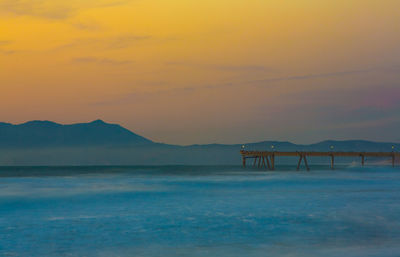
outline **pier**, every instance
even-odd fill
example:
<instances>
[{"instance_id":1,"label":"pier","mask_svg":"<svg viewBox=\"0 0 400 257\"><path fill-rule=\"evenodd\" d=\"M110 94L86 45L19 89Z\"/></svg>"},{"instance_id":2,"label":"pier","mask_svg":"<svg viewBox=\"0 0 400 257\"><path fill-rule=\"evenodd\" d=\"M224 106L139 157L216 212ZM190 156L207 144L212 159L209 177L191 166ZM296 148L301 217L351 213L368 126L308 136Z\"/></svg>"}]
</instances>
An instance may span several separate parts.
<instances>
[{"instance_id":1,"label":"pier","mask_svg":"<svg viewBox=\"0 0 400 257\"><path fill-rule=\"evenodd\" d=\"M241 150L240 153L242 155L242 159L243 167L246 167L246 163L248 159L253 159L253 166L262 169L275 170L275 157L298 157L297 170L300 170L301 165L304 161L305 168L309 171L310 170L307 158L312 157L330 157L330 165L331 169L334 169L335 157L359 157L362 166L364 166L367 157L374 157L389 158L391 159L392 167L394 167L396 158L400 158L400 153L394 152L315 152L311 151L305 152L300 151L292 152L266 151L251 151Z\"/></svg>"}]
</instances>

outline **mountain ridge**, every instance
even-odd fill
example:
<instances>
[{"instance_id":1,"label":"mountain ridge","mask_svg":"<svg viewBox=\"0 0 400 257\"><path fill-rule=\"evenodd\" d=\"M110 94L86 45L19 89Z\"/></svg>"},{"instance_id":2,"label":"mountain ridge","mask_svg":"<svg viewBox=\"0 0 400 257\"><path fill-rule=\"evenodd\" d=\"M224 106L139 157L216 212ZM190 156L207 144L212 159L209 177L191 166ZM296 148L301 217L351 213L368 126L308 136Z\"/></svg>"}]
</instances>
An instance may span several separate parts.
<instances>
[{"instance_id":1,"label":"mountain ridge","mask_svg":"<svg viewBox=\"0 0 400 257\"><path fill-rule=\"evenodd\" d=\"M127 129L117 124L107 123L101 120L96 120L87 123L61 124L46 120L34 120L19 124L0 123L0 147L36 147L59 146L82 146L105 145L144 144L149 144L154 143L150 140L138 135Z\"/></svg>"},{"instance_id":2,"label":"mountain ridge","mask_svg":"<svg viewBox=\"0 0 400 257\"><path fill-rule=\"evenodd\" d=\"M239 152L243 144L198 144L185 146L159 143L152 141L118 125L107 123L101 120L95 120L88 123L81 123L64 125L49 121L32 121L16 125L8 123L0 123L0 165L9 165L13 166L26 165L68 165L197 165L240 165L241 159ZM400 148L400 143L382 142L377 142L365 140L326 140L310 144L296 144L285 141L275 141L271 140L244 144L246 150L257 150L264 151L273 149L277 151L380 151L388 152L392 150L393 145L397 152ZM309 162L319 160L315 158Z\"/></svg>"},{"instance_id":3,"label":"mountain ridge","mask_svg":"<svg viewBox=\"0 0 400 257\"><path fill-rule=\"evenodd\" d=\"M257 142L228 144L218 143L182 145L167 144L155 142L149 139L135 133L130 130L125 128L118 124L108 123L100 119L97 119L90 122L82 123L62 124L47 120L33 120L18 124L14 124L5 122L0 122L0 147L2 146L3 138L5 134L4 128L10 128L15 129L24 128L28 128L32 129L37 128L47 129L52 128L61 128L66 129L70 128L74 129L77 128L88 129L81 131L81 135L86 137L92 133L94 129L102 129L107 128L107 131L102 131L110 133L109 135L97 135L99 136L103 136L103 139L110 139L108 140L100 141L100 143L107 144L121 144L121 138L109 138L110 134L115 133L121 135L130 136L137 140L130 140L124 141L125 146L131 143L137 143L144 144L142 143L181 147L212 147L235 146L239 146L243 145L255 147L264 145L266 146L277 145L287 147L303 147L307 148L312 147L322 147L349 144L362 146L374 144L389 144L393 145L399 143L387 142L380 142L360 139L342 140L325 140L308 144L298 144L287 141L266 140ZM84 139L82 143L89 143L89 145L99 145L99 142L90 141L86 142ZM48 136L53 136L53 138L46 138L49 140L54 140L61 134L47 135ZM29 136L30 131L17 131L19 132L18 136L25 136L20 133L25 133ZM59 146L72 145L70 144L60 145ZM264 147L264 151L268 149L268 147ZM48 146L53 146L53 144L49 144ZM11 136L8 133L7 136ZM113 139L116 141L111 141Z\"/></svg>"}]
</instances>

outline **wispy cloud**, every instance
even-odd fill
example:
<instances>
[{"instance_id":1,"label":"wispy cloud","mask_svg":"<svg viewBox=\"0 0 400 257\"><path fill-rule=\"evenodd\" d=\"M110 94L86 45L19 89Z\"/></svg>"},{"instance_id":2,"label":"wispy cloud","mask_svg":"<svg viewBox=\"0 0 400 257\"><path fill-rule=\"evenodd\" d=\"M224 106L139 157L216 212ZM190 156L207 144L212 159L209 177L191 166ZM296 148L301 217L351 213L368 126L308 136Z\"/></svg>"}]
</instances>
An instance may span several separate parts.
<instances>
[{"instance_id":1,"label":"wispy cloud","mask_svg":"<svg viewBox=\"0 0 400 257\"><path fill-rule=\"evenodd\" d=\"M94 31L97 30L101 29L101 26L97 23L92 22L88 23L89 22L82 23L84 22L80 22L76 23L73 23L72 26L80 30Z\"/></svg>"},{"instance_id":2,"label":"wispy cloud","mask_svg":"<svg viewBox=\"0 0 400 257\"><path fill-rule=\"evenodd\" d=\"M139 101L144 100L155 97L162 96L176 96L178 93L180 97L183 94L187 94L192 93L196 91L196 88L192 87L184 87L182 88L177 88L162 90L160 90L152 92L133 92L128 94L117 96L115 98L102 101L94 102L95 103L90 103L90 105L101 106L116 105L120 105L132 103L134 101Z\"/></svg>"},{"instance_id":3,"label":"wispy cloud","mask_svg":"<svg viewBox=\"0 0 400 257\"><path fill-rule=\"evenodd\" d=\"M115 49L118 48L125 48L137 43L138 42L151 39L152 37L148 35L136 35L130 34L132 35L125 35L117 37L111 39L109 43L109 48Z\"/></svg>"},{"instance_id":4,"label":"wispy cloud","mask_svg":"<svg viewBox=\"0 0 400 257\"><path fill-rule=\"evenodd\" d=\"M219 71L236 72L248 72L269 71L269 69L264 66L260 65L225 65L205 64L195 63L191 62L179 61L172 61L170 62L166 62L165 65L168 66L174 66L187 67L205 69L215 70Z\"/></svg>"},{"instance_id":5,"label":"wispy cloud","mask_svg":"<svg viewBox=\"0 0 400 257\"><path fill-rule=\"evenodd\" d=\"M306 75L291 76L249 81L239 81L225 82L212 84L175 88L167 90L160 90L152 92L137 92L121 96L107 101L95 103L95 105L108 105L129 103L134 100L138 100L156 96L163 95L185 94L194 92L200 90L209 90L222 88L226 88L248 86L252 84L256 87L270 85L269 83L265 84L265 82L275 83L276 82L288 80L305 80L321 78L337 77L361 73L376 71L384 71L392 67L383 67L381 68L377 68L353 70ZM390 91L390 97L384 97L377 98L366 101L369 105L373 104L381 108L388 105L394 105L394 103L398 96L398 90L396 91ZM180 65L183 63L170 63L170 65ZM382 102L382 98L385 98L384 105ZM324 99L325 95L321 95L321 99ZM325 94L327 92L321 91Z\"/></svg>"},{"instance_id":6,"label":"wispy cloud","mask_svg":"<svg viewBox=\"0 0 400 257\"><path fill-rule=\"evenodd\" d=\"M78 58L74 58L72 61L76 63L94 63L110 65L120 65L132 63L132 61L124 60L118 60L106 58L87 57L80 57Z\"/></svg>"},{"instance_id":7,"label":"wispy cloud","mask_svg":"<svg viewBox=\"0 0 400 257\"><path fill-rule=\"evenodd\" d=\"M213 88L228 87L234 86L238 87L251 85L263 87L264 86L268 86L276 82L285 81L309 80L325 78L331 78L340 77L358 74L381 71L392 71L396 66L388 66L386 67L379 67L364 69L352 70L332 72L311 74L298 75L294 76L289 76L275 77L262 79L242 81L233 81L230 83L225 83L210 85L203 88L209 88L209 89ZM399 66L396 70L399 70Z\"/></svg>"},{"instance_id":8,"label":"wispy cloud","mask_svg":"<svg viewBox=\"0 0 400 257\"><path fill-rule=\"evenodd\" d=\"M8 55L16 53L18 51L13 50L9 50L3 49L1 47L6 46L6 47L12 44L14 42L10 40L0 40L0 50L0 54L4 55Z\"/></svg>"},{"instance_id":9,"label":"wispy cloud","mask_svg":"<svg viewBox=\"0 0 400 257\"><path fill-rule=\"evenodd\" d=\"M211 84L204 85L183 87L179 88L175 88L167 90L160 90L152 92L137 92L128 94L105 101L99 102L94 103L93 105L104 105L125 104L137 100L146 99L152 97L163 95L167 96L177 94L185 94L194 92L200 90L207 90L223 88L236 87L247 86L250 84L254 83L254 86L259 86L260 84L255 82L270 82L272 83L285 80L302 80L319 78L341 76L356 73L366 72L374 69L367 69L361 70L356 70L316 74L310 75L292 76L250 81L241 81L227 82ZM166 63L166 65L186 65L182 62L169 62L171 63Z\"/></svg>"},{"instance_id":10,"label":"wispy cloud","mask_svg":"<svg viewBox=\"0 0 400 257\"><path fill-rule=\"evenodd\" d=\"M0 54L7 55L14 54L18 52L14 50L4 50L0 49Z\"/></svg>"},{"instance_id":11,"label":"wispy cloud","mask_svg":"<svg viewBox=\"0 0 400 257\"><path fill-rule=\"evenodd\" d=\"M29 16L47 19L55 20L66 19L77 14L82 10L94 8L102 8L126 4L129 0L84 0L86 1L78 0L59 1L53 0L0 0L0 13L4 13L9 14L20 16Z\"/></svg>"},{"instance_id":12,"label":"wispy cloud","mask_svg":"<svg viewBox=\"0 0 400 257\"><path fill-rule=\"evenodd\" d=\"M148 35L142 35L130 34L128 35L120 35L111 37L97 38L78 38L69 43L60 46L54 49L55 51L70 48L77 48L85 46L90 46L95 48L104 49L117 49L130 47L135 45L140 42L152 39L152 36Z\"/></svg>"},{"instance_id":13,"label":"wispy cloud","mask_svg":"<svg viewBox=\"0 0 400 257\"><path fill-rule=\"evenodd\" d=\"M267 68L263 66L253 65L243 65L241 66L216 66L214 67L218 70L227 71L236 71L238 72L243 71L247 72L248 71L268 71L268 69Z\"/></svg>"},{"instance_id":14,"label":"wispy cloud","mask_svg":"<svg viewBox=\"0 0 400 257\"><path fill-rule=\"evenodd\" d=\"M8 45L12 43L12 41L10 40L0 40L0 46Z\"/></svg>"},{"instance_id":15,"label":"wispy cloud","mask_svg":"<svg viewBox=\"0 0 400 257\"><path fill-rule=\"evenodd\" d=\"M378 69L374 69L370 68L372 69L364 69L354 70L342 71L325 73L311 74L300 75L294 76L290 76L278 77L262 79L256 80L248 81L248 83L252 83L271 82L285 81L296 80L305 80L322 78L326 78L343 76L369 72L377 70Z\"/></svg>"},{"instance_id":16,"label":"wispy cloud","mask_svg":"<svg viewBox=\"0 0 400 257\"><path fill-rule=\"evenodd\" d=\"M64 19L70 16L76 9L68 5L61 6L57 3L60 1L54 1L48 5L45 4L50 1L40 0L0 0L0 8L1 12L15 15L20 16L31 16L44 18L49 19Z\"/></svg>"}]
</instances>

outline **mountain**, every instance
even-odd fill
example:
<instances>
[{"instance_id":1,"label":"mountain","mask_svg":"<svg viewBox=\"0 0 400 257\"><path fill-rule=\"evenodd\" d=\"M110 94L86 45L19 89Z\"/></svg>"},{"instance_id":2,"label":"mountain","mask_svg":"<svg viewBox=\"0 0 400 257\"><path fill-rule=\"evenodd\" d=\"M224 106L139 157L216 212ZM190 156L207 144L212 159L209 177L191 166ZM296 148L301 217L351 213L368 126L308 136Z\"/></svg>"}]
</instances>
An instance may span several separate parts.
<instances>
[{"instance_id":1,"label":"mountain","mask_svg":"<svg viewBox=\"0 0 400 257\"><path fill-rule=\"evenodd\" d=\"M247 148L253 150L270 150L272 145L276 151L355 151L360 152L364 151L369 152L388 152L392 151L392 146L394 146L396 150L400 150L400 143L382 142L376 142L364 140L327 140L316 143L307 145L295 144L289 142L269 141L247 144Z\"/></svg>"},{"instance_id":2,"label":"mountain","mask_svg":"<svg viewBox=\"0 0 400 257\"><path fill-rule=\"evenodd\" d=\"M68 125L63 125L49 121L31 121L23 124L15 125L7 123L0 123L0 148L36 147L59 147L82 146L119 145L135 145L152 144L153 142L130 131L116 124L110 124L100 120L96 120L92 122Z\"/></svg>"},{"instance_id":3,"label":"mountain","mask_svg":"<svg viewBox=\"0 0 400 257\"><path fill-rule=\"evenodd\" d=\"M240 165L241 159L239 152L242 144L225 145L221 144L196 145L184 146L155 143L118 125L106 123L100 119L89 123L63 125L48 121L33 121L18 125L14 125L7 123L0 123L0 165L117 165ZM329 140L313 144L305 145L294 144L289 142L273 141L267 141L245 144L247 150L271 150L273 145L275 151L330 151L333 145L335 151L380 151L391 152L393 145L398 152L400 144L387 142L376 142L360 140L335 141ZM329 160L314 157L309 159L310 163L321 163L328 164ZM298 158L280 158L276 162L289 163L296 162ZM343 162L357 161L350 158L342 158ZM368 163L376 160L367 160ZM338 162L342 161L338 157Z\"/></svg>"}]
</instances>

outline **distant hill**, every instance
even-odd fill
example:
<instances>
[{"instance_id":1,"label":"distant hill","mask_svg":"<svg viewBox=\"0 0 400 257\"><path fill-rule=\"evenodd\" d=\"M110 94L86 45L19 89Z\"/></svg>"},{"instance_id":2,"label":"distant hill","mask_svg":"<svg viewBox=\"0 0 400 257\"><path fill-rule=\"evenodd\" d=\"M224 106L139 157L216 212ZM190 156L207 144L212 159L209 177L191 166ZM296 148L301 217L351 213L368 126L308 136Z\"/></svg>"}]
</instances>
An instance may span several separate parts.
<instances>
[{"instance_id":1,"label":"distant hill","mask_svg":"<svg viewBox=\"0 0 400 257\"><path fill-rule=\"evenodd\" d=\"M118 125L106 123L100 119L89 123L63 125L48 121L33 121L18 125L14 125L6 123L0 123L0 165L168 165L240 165L241 161L239 151L242 144L234 144L230 145L220 144L196 145L184 146L155 143ZM400 143L376 142L360 140L334 141L330 140L308 145L302 145L278 141L267 141L245 144L247 150L271 150L273 145L275 151L330 151L333 145L335 151L391 151L394 145L396 151L400 150ZM326 164L330 161L322 158L310 158L310 163L322 163ZM286 163L291 162L296 162L297 158L279 158L278 162ZM343 162L358 161L344 157ZM369 163L383 160L366 160Z\"/></svg>"},{"instance_id":2,"label":"distant hill","mask_svg":"<svg viewBox=\"0 0 400 257\"><path fill-rule=\"evenodd\" d=\"M274 149L278 151L331 151L331 147L333 147L333 151L365 151L372 152L377 151L388 152L392 151L392 146L394 146L396 150L400 150L400 143L382 142L376 142L364 140L345 140L341 141L335 140L327 140L316 143L305 145L298 144L294 144L289 142L269 141L262 142L256 143L251 143L246 145L248 149L259 150L271 150L271 146L274 146Z\"/></svg>"},{"instance_id":3,"label":"distant hill","mask_svg":"<svg viewBox=\"0 0 400 257\"><path fill-rule=\"evenodd\" d=\"M51 147L88 146L111 145L122 145L151 144L151 141L132 132L124 128L119 125L106 123L100 119L92 122L68 125L63 125L49 121L31 121L23 124L15 125L7 123L0 123L0 148L31 147Z\"/></svg>"}]
</instances>

